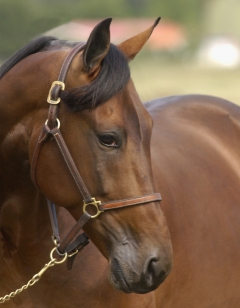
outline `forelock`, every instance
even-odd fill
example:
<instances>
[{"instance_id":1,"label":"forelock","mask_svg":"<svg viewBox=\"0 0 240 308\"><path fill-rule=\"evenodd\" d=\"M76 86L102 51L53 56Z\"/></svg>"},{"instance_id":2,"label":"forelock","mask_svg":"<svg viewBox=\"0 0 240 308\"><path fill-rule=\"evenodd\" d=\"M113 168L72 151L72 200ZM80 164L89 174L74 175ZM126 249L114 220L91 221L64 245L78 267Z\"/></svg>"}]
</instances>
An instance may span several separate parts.
<instances>
[{"instance_id":1,"label":"forelock","mask_svg":"<svg viewBox=\"0 0 240 308\"><path fill-rule=\"evenodd\" d=\"M67 105L69 109L75 112L76 111L93 108L109 99L122 90L126 85L130 78L130 71L127 59L124 55L115 45L111 44L109 50L107 54L103 60L101 65L101 69L97 77L89 84L85 86L75 88L69 91L62 91L60 95L63 102Z\"/></svg>"}]
</instances>

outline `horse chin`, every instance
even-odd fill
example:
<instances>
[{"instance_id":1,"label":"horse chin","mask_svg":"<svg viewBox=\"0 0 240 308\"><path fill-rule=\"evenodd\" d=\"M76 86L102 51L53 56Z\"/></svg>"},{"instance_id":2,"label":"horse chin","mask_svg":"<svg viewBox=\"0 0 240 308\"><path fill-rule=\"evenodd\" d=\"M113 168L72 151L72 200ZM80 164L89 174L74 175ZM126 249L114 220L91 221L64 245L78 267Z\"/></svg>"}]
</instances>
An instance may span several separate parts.
<instances>
[{"instance_id":1,"label":"horse chin","mask_svg":"<svg viewBox=\"0 0 240 308\"><path fill-rule=\"evenodd\" d=\"M110 284L112 285L112 287L118 291L121 291L125 293L130 293L134 292L130 287L124 277L122 273L118 273L118 275L113 274L110 270L109 272L109 276L108 276Z\"/></svg>"},{"instance_id":2,"label":"horse chin","mask_svg":"<svg viewBox=\"0 0 240 308\"><path fill-rule=\"evenodd\" d=\"M154 284L148 285L148 283L144 283L134 284L129 283L122 274L118 273L118 274L116 277L113 273L109 274L109 281L113 288L117 290L117 291L121 291L125 293L131 293L144 294L153 291L158 288L159 285L164 281L167 276L166 274L163 278L163 279L156 284Z\"/></svg>"}]
</instances>

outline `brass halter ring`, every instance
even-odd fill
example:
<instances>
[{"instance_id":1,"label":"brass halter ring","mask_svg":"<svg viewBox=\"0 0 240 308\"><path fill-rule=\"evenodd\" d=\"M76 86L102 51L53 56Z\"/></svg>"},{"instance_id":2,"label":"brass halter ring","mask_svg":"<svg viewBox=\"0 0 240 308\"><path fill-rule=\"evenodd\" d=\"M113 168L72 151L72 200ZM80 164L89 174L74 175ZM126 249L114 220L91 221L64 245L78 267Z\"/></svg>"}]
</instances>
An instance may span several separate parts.
<instances>
[{"instance_id":1,"label":"brass halter ring","mask_svg":"<svg viewBox=\"0 0 240 308\"><path fill-rule=\"evenodd\" d=\"M64 254L59 254L59 253L57 249L57 247L54 247L51 252L50 255L51 260L54 261L55 264L60 264L65 262L68 257L68 255L66 251ZM58 255L62 257L62 260L58 261L57 260L57 259L53 257L53 253L56 251Z\"/></svg>"},{"instance_id":2,"label":"brass halter ring","mask_svg":"<svg viewBox=\"0 0 240 308\"><path fill-rule=\"evenodd\" d=\"M91 217L91 218L95 218L99 216L103 211L99 210L99 206L101 203L101 201L95 201L97 200L93 197L92 199L91 197L92 202L87 203L86 204L84 200L83 203L83 211L84 213L88 211L86 209L88 205L93 205L95 207L97 211L95 215L91 215L88 213Z\"/></svg>"},{"instance_id":3,"label":"brass halter ring","mask_svg":"<svg viewBox=\"0 0 240 308\"><path fill-rule=\"evenodd\" d=\"M57 117L56 119L57 123L57 127L59 130L60 126L60 121ZM45 123L46 126L48 122L48 118Z\"/></svg>"}]
</instances>

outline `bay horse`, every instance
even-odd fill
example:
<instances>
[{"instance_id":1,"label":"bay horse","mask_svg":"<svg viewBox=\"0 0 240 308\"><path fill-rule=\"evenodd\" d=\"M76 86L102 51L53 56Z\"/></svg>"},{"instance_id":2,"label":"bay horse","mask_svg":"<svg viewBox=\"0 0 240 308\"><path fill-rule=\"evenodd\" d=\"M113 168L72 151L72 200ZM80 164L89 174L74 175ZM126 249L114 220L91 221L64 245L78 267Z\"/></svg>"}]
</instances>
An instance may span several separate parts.
<instances>
[{"instance_id":1,"label":"bay horse","mask_svg":"<svg viewBox=\"0 0 240 308\"><path fill-rule=\"evenodd\" d=\"M0 260L0 281L1 303L7 307L118 307L132 307L137 300L135 296L109 291L110 284L117 290L143 294L154 290L162 283L171 271L172 263L172 246L165 218L159 204L161 197L154 187L150 155L150 139L152 127L152 118L142 104L131 80L128 61L134 58L150 36L159 19L147 30L117 46L110 43L110 17L94 27L86 44L62 43L52 37L37 38L14 55L1 68L0 77L1 157L0 161L1 195L0 229L1 233ZM89 238L99 250L91 247L84 252L79 260L73 265L77 252L87 244ZM145 305L139 297L139 307L146 305L153 297L146 295ZM64 265L59 265L67 258L67 269L74 268L69 273ZM77 235L83 227L86 234ZM101 299L101 294L107 292L105 296Z\"/></svg>"},{"instance_id":2,"label":"bay horse","mask_svg":"<svg viewBox=\"0 0 240 308\"><path fill-rule=\"evenodd\" d=\"M23 285L48 262L53 245L50 239L52 234L47 205L57 204L57 214L51 220L58 219L61 238L68 239L69 229L84 217L91 218L95 213L88 202L87 211L83 211L83 197L78 188L79 178L101 204L92 202L99 216L94 219L89 219L83 228L92 242L76 258L71 271L67 271L63 264L48 269L39 282L4 303L5 307L105 307L173 308L238 307L240 299L239 287L240 283L240 231L239 196L238 189L240 182L239 161L240 113L238 107L220 98L195 95L170 97L156 100L142 104L130 79L127 62L133 59L147 41L158 21L147 30L116 46L110 44L109 33L110 18L96 26L85 45L80 47L48 37L37 39L18 52L0 68L1 118L1 158L0 162L1 192L0 228L1 232L0 296L8 294ZM65 90L61 82L50 85L56 80L64 59L75 49L67 74ZM64 143L72 154L65 161L61 151L65 151ZM160 208L156 192L161 191L163 199ZM60 99L60 108L53 103ZM46 100L47 96L50 103L49 112ZM57 243L57 249L61 248L62 242ZM152 196L152 200L145 200L146 196ZM56 138L55 133L64 137Z\"/></svg>"}]
</instances>

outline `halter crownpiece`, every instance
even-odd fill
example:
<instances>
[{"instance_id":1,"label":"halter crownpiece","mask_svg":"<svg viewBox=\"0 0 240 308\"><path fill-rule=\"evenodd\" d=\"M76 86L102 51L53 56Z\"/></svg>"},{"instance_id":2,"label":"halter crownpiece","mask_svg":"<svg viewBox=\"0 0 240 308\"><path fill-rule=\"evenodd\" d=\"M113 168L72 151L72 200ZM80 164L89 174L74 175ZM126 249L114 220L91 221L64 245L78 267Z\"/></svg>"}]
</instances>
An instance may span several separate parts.
<instances>
[{"instance_id":1,"label":"halter crownpiece","mask_svg":"<svg viewBox=\"0 0 240 308\"><path fill-rule=\"evenodd\" d=\"M53 82L48 95L47 102L50 104L48 114L48 118L41 132L34 150L31 167L31 178L37 188L39 189L36 178L36 167L42 144L47 141L50 137L54 139L71 174L83 198L83 214L70 231L61 243L60 238L56 210L55 205L47 199L51 223L53 231L53 240L57 247L57 252L61 255L68 254L68 269L71 269L73 261L78 251L82 250L89 242L87 237L84 233L78 236L78 234L89 219L98 217L101 213L109 210L153 202L161 201L162 199L160 193L154 193L145 195L138 197L106 202L103 203L91 196L79 172L60 131L60 122L58 118L58 107L61 100L60 95L60 91L65 89L65 81L68 70L73 59L77 53L84 49L84 44L78 44L70 52L65 59L61 68L58 80ZM96 213L92 215L88 213L87 209L90 205L96 209Z\"/></svg>"}]
</instances>

